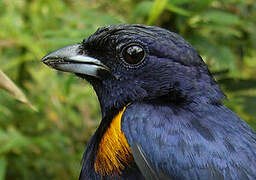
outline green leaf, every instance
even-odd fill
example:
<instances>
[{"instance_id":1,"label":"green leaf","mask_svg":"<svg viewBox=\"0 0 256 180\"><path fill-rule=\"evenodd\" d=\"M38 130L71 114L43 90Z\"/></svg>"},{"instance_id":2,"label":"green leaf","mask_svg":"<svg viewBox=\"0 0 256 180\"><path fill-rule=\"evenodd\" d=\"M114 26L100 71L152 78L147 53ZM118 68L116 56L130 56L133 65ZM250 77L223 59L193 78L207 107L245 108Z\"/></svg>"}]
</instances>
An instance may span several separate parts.
<instances>
[{"instance_id":1,"label":"green leaf","mask_svg":"<svg viewBox=\"0 0 256 180\"><path fill-rule=\"evenodd\" d=\"M205 21L212 22L219 24L232 25L236 25L240 24L240 20L239 17L234 14L232 14L227 12L215 10L214 11L210 11L205 13L201 16Z\"/></svg>"},{"instance_id":2,"label":"green leaf","mask_svg":"<svg viewBox=\"0 0 256 180\"><path fill-rule=\"evenodd\" d=\"M205 30L211 31L208 33L211 33L216 32L220 34L218 35L227 36L233 36L240 37L242 36L242 32L240 31L236 28L231 26L227 26L223 24L219 25L213 24L206 24L208 25L203 25L201 26L205 28Z\"/></svg>"},{"instance_id":3,"label":"green leaf","mask_svg":"<svg viewBox=\"0 0 256 180\"><path fill-rule=\"evenodd\" d=\"M153 7L151 11L150 15L148 19L147 24L153 24L164 10L166 7L168 0L155 0L153 6Z\"/></svg>"},{"instance_id":4,"label":"green leaf","mask_svg":"<svg viewBox=\"0 0 256 180\"><path fill-rule=\"evenodd\" d=\"M235 112L243 119L253 128L256 130L256 114L255 110L256 102L256 96L254 92L254 95L244 95L243 96L242 91L234 94L228 94L231 95L227 97L229 97L229 101L225 101L225 105L226 105L232 110Z\"/></svg>"},{"instance_id":5,"label":"green leaf","mask_svg":"<svg viewBox=\"0 0 256 180\"><path fill-rule=\"evenodd\" d=\"M149 15L151 10L153 6L153 2L151 1L142 1L142 2L138 4L132 14L133 14L132 18L132 22L138 22L139 17L140 18L144 18L148 16Z\"/></svg>"},{"instance_id":6,"label":"green leaf","mask_svg":"<svg viewBox=\"0 0 256 180\"><path fill-rule=\"evenodd\" d=\"M197 4L193 7L193 11L197 13L197 14L202 11L204 11L210 6L212 6L209 4L213 3L211 2L216 0L195 0L197 1L193 2L193 4Z\"/></svg>"},{"instance_id":7,"label":"green leaf","mask_svg":"<svg viewBox=\"0 0 256 180\"><path fill-rule=\"evenodd\" d=\"M191 13L190 12L184 9L178 7L172 4L168 4L166 8L168 10L175 13L180 14L178 15L189 16Z\"/></svg>"},{"instance_id":8,"label":"green leaf","mask_svg":"<svg viewBox=\"0 0 256 180\"><path fill-rule=\"evenodd\" d=\"M4 157L0 157L0 180L5 180L6 169L7 163L6 158Z\"/></svg>"},{"instance_id":9,"label":"green leaf","mask_svg":"<svg viewBox=\"0 0 256 180\"><path fill-rule=\"evenodd\" d=\"M11 127L12 128L9 128L7 132L0 129L0 155L6 153L10 152L8 151L16 150L29 144L30 143L31 143L28 139L18 132L15 128Z\"/></svg>"},{"instance_id":10,"label":"green leaf","mask_svg":"<svg viewBox=\"0 0 256 180\"><path fill-rule=\"evenodd\" d=\"M173 3L171 4L179 5L187 3L190 3L192 1L190 0L169 0L168 4L169 3Z\"/></svg>"},{"instance_id":11,"label":"green leaf","mask_svg":"<svg viewBox=\"0 0 256 180\"><path fill-rule=\"evenodd\" d=\"M240 79L228 78L225 78L221 79L217 82L223 85L227 91L233 92L242 91L256 91L256 79ZM253 108L255 107L253 106L252 106ZM255 112L256 114L256 111Z\"/></svg>"}]
</instances>

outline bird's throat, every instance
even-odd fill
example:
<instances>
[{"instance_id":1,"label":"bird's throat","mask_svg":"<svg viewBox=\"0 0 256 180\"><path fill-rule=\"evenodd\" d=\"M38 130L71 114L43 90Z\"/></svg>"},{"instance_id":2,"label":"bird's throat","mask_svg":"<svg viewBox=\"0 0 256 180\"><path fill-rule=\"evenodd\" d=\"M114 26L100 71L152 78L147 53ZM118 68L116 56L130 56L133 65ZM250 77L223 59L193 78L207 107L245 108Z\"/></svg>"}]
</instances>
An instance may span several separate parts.
<instances>
[{"instance_id":1,"label":"bird's throat","mask_svg":"<svg viewBox=\"0 0 256 180\"><path fill-rule=\"evenodd\" d=\"M125 111L126 107L124 107L113 119L109 127L104 134L101 139L98 147L98 151L95 159L94 166L96 172L103 176L108 175L120 175L122 171L123 170L133 162L134 162L133 157L131 153L131 150L128 144L124 134L121 130L121 121L124 110Z\"/></svg>"}]
</instances>

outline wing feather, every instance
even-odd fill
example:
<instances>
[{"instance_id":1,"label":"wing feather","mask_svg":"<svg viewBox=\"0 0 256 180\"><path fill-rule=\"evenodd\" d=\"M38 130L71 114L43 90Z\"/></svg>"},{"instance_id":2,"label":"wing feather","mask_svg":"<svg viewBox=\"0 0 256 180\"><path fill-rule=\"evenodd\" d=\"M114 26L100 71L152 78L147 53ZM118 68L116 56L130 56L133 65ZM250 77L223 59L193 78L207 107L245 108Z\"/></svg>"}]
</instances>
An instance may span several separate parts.
<instances>
[{"instance_id":1,"label":"wing feather","mask_svg":"<svg viewBox=\"0 0 256 180\"><path fill-rule=\"evenodd\" d=\"M132 148L132 153L139 168L146 179L180 179L184 180L195 179L205 179L209 180L220 179L256 179L256 135L248 125L231 111L222 106L207 105L199 107L193 106L182 107L166 105L156 105L152 103L137 102L128 106L122 117L122 129L129 144Z\"/></svg>"}]
</instances>

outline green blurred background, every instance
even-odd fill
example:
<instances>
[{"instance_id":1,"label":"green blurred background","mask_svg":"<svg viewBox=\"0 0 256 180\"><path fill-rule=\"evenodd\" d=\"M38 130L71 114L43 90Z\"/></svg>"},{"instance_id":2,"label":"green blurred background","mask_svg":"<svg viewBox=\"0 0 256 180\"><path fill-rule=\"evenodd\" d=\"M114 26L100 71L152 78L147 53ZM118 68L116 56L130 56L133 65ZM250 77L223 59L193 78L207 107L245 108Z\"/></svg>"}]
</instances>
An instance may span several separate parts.
<instances>
[{"instance_id":1,"label":"green blurred background","mask_svg":"<svg viewBox=\"0 0 256 180\"><path fill-rule=\"evenodd\" d=\"M160 26L180 34L194 46L200 53L224 91L228 94L228 100L224 103L237 113L254 128L256 128L256 29L256 3L252 0L157 0L153 1L147 0L112 0L106 1L100 0L0 0L0 69L6 73L22 90L30 101L39 111L34 111L28 106L17 101L8 93L0 89L0 180L9 179L77 179L81 166L80 162L87 142L97 126L101 117L97 99L94 92L87 82L81 80L70 74L59 73L43 65L40 60L46 53L66 45L79 42L92 33L99 27L110 24L127 23L140 23Z\"/></svg>"}]
</instances>

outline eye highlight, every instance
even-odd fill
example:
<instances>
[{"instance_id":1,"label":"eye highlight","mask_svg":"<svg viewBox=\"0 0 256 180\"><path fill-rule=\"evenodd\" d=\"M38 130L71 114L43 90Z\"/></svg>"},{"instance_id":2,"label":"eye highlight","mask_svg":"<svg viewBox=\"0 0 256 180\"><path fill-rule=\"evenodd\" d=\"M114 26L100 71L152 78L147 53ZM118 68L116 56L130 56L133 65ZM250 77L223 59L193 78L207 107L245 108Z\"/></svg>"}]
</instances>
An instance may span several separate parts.
<instances>
[{"instance_id":1,"label":"eye highlight","mask_svg":"<svg viewBox=\"0 0 256 180\"><path fill-rule=\"evenodd\" d=\"M144 60L145 56L145 52L144 48L137 44L130 44L123 48L122 52L122 56L124 61L129 64L135 65L138 64Z\"/></svg>"}]
</instances>

